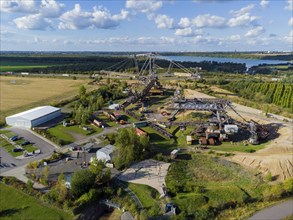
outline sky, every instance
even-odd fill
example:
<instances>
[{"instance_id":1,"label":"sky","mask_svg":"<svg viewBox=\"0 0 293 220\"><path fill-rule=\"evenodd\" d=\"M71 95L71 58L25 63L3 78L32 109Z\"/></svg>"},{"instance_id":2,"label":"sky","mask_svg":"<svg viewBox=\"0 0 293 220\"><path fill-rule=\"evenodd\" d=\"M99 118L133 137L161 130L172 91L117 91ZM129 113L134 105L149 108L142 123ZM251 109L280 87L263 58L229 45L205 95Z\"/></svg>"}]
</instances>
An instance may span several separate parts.
<instances>
[{"instance_id":1,"label":"sky","mask_svg":"<svg viewBox=\"0 0 293 220\"><path fill-rule=\"evenodd\" d=\"M149 0L145 1L139 0L81 0L77 1L67 0L0 0L1 18L0 46L1 51L139 51L170 51L181 52L222 51L293 51L293 0L168 0Z\"/></svg>"}]
</instances>

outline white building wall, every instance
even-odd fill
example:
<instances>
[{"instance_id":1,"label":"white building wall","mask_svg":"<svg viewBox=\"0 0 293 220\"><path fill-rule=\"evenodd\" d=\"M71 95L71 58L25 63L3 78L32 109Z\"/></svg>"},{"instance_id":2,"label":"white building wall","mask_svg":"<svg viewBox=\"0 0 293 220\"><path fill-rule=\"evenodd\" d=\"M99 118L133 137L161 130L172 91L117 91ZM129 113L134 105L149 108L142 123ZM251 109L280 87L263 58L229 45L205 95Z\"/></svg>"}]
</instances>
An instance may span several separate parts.
<instances>
[{"instance_id":1,"label":"white building wall","mask_svg":"<svg viewBox=\"0 0 293 220\"><path fill-rule=\"evenodd\" d=\"M11 126L22 127L27 128L31 128L31 121L29 120L18 117L7 117L6 119L6 123Z\"/></svg>"},{"instance_id":2,"label":"white building wall","mask_svg":"<svg viewBox=\"0 0 293 220\"><path fill-rule=\"evenodd\" d=\"M96 159L99 160L104 160L102 161L106 162L111 160L111 157L107 154L103 153L105 152L97 151L96 155Z\"/></svg>"}]
</instances>

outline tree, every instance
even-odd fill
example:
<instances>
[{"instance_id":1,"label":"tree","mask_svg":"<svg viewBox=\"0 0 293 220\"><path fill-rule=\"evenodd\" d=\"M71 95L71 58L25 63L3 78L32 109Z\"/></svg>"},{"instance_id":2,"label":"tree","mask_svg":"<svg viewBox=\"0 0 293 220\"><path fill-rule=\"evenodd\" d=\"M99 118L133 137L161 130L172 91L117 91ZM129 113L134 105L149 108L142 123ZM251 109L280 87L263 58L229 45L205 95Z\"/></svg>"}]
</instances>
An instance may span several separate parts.
<instances>
[{"instance_id":1,"label":"tree","mask_svg":"<svg viewBox=\"0 0 293 220\"><path fill-rule=\"evenodd\" d=\"M140 137L136 134L135 129L131 128L127 128L129 129L123 129L119 130L117 135L115 139L115 143L118 147L118 149L116 153L114 161L115 165L118 169L129 166L132 162L142 160L145 156L145 151L148 150L149 144L149 138L147 137L142 136Z\"/></svg>"},{"instance_id":2,"label":"tree","mask_svg":"<svg viewBox=\"0 0 293 220\"><path fill-rule=\"evenodd\" d=\"M102 182L105 183L109 182L111 179L111 172L110 168L107 168L105 173L104 173Z\"/></svg>"},{"instance_id":3,"label":"tree","mask_svg":"<svg viewBox=\"0 0 293 220\"><path fill-rule=\"evenodd\" d=\"M79 92L79 97L82 97L86 95L86 89L83 84L81 87L80 85Z\"/></svg>"},{"instance_id":4,"label":"tree","mask_svg":"<svg viewBox=\"0 0 293 220\"><path fill-rule=\"evenodd\" d=\"M95 176L95 181L96 183L100 183L102 181L103 175L104 162L100 160L94 159L91 163L89 167L90 172L94 174Z\"/></svg>"},{"instance_id":5,"label":"tree","mask_svg":"<svg viewBox=\"0 0 293 220\"><path fill-rule=\"evenodd\" d=\"M85 193L89 191L90 188L92 188L95 182L95 176L91 171L87 170L81 170L74 173L71 180L71 192L74 197L78 197Z\"/></svg>"}]
</instances>

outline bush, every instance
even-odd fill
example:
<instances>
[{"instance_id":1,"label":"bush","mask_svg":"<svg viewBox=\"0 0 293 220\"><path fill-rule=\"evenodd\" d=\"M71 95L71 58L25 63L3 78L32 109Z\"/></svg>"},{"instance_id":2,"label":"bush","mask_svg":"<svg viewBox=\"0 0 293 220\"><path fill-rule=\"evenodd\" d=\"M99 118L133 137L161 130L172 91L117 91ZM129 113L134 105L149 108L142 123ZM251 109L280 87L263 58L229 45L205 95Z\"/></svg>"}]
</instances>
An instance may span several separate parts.
<instances>
[{"instance_id":1,"label":"bush","mask_svg":"<svg viewBox=\"0 0 293 220\"><path fill-rule=\"evenodd\" d=\"M271 173L272 172L268 172L266 176L265 177L266 180L268 181L272 181L273 179L273 177Z\"/></svg>"},{"instance_id":2,"label":"bush","mask_svg":"<svg viewBox=\"0 0 293 220\"><path fill-rule=\"evenodd\" d=\"M280 199L284 193L285 192L282 186L282 184L277 184L271 187L267 187L263 192L263 196L264 200L269 201L269 200L273 200Z\"/></svg>"},{"instance_id":3,"label":"bush","mask_svg":"<svg viewBox=\"0 0 293 220\"><path fill-rule=\"evenodd\" d=\"M293 178L288 178L290 179L286 179L283 183L283 187L286 192L286 193L291 194L293 194Z\"/></svg>"}]
</instances>

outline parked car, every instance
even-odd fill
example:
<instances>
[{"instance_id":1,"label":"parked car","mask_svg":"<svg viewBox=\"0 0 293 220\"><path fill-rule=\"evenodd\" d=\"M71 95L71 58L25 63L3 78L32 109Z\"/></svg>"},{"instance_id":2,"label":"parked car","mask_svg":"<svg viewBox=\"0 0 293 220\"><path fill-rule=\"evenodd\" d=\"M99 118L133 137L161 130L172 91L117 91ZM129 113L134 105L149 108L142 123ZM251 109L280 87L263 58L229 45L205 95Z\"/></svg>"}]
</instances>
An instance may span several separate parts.
<instances>
[{"instance_id":1,"label":"parked car","mask_svg":"<svg viewBox=\"0 0 293 220\"><path fill-rule=\"evenodd\" d=\"M23 146L31 144L30 143L30 141L25 141L20 145Z\"/></svg>"},{"instance_id":2,"label":"parked car","mask_svg":"<svg viewBox=\"0 0 293 220\"><path fill-rule=\"evenodd\" d=\"M19 148L15 148L14 147L13 152L20 152L24 150L20 148Z\"/></svg>"},{"instance_id":3,"label":"parked car","mask_svg":"<svg viewBox=\"0 0 293 220\"><path fill-rule=\"evenodd\" d=\"M10 138L11 141L15 141L18 140L18 136L14 136Z\"/></svg>"}]
</instances>

